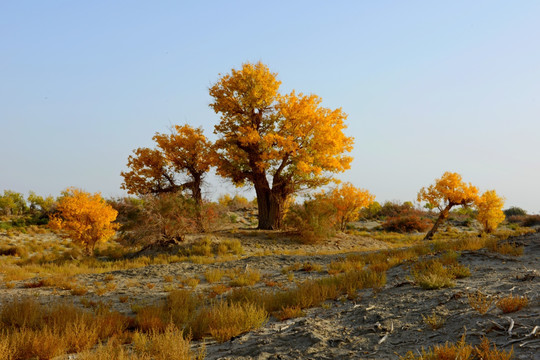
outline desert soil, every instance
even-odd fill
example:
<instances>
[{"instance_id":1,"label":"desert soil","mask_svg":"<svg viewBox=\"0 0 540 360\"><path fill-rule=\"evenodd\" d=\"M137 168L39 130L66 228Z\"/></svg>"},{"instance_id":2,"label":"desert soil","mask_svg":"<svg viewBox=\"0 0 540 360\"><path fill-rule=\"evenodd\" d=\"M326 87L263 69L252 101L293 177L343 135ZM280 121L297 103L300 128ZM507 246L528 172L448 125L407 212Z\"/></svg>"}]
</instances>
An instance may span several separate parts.
<instances>
[{"instance_id":1,"label":"desert soil","mask_svg":"<svg viewBox=\"0 0 540 360\"><path fill-rule=\"evenodd\" d=\"M515 359L540 359L540 329L534 334L527 337L540 322L540 294L539 279L540 233L518 237L517 242L524 245L525 249L523 256L515 257L491 253L486 250L462 252L459 262L471 268L472 276L456 281L456 287L437 290L423 290L412 282L407 263L391 269L387 272L387 284L377 292L362 290L355 301L346 300L328 301L321 307L306 310L306 316L280 322L272 318L262 328L239 336L225 343L217 343L210 339L192 343L195 349L205 343L208 359L396 359L410 351L416 352L424 347L458 341L464 333L468 343L478 344L484 335L499 348L514 351ZM195 291L206 292L212 285L205 282L204 273L210 269L258 269L264 277L255 287L266 287L265 282L272 281L293 286L288 275L281 272L282 267L309 262L326 266L331 262L344 257L345 253L332 253L339 251L386 248L386 243L367 238L342 237L317 246L291 245L290 241L270 233L254 235L254 231L239 231L229 235L240 239L247 253L240 259L209 264L197 264L185 262L149 266L100 274L86 274L77 276L77 282L87 287L90 291L82 297L74 297L70 292L48 288L25 289L21 280L13 289L0 288L0 303L17 296L34 295L41 303L50 303L65 299L79 304L82 298L111 304L113 309L132 315L131 305L155 303L166 298L166 288L178 285L177 279L194 277L202 280ZM529 297L529 306L517 312L504 314L495 306L485 315L481 315L469 306L467 294L478 290L486 294L502 297L511 294ZM439 330L432 330L423 323L422 316L434 312L446 318L446 324ZM96 294L97 287L107 283L106 275L113 275L115 288L100 296ZM326 276L325 273L294 271L294 281ZM325 254L313 255L260 255L265 251L279 254L281 250L293 253L298 250L308 253L324 250ZM119 297L129 297L128 302L120 303ZM508 330L512 321L514 325L510 335ZM173 282L165 281L170 275L174 278Z\"/></svg>"}]
</instances>

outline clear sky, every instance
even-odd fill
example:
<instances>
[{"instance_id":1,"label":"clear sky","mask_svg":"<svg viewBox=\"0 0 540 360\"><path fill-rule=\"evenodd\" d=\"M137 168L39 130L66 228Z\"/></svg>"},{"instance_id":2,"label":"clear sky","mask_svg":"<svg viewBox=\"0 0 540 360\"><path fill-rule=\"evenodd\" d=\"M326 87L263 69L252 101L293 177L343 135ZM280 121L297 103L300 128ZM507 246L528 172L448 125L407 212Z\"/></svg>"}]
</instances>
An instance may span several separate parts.
<instances>
[{"instance_id":1,"label":"clear sky","mask_svg":"<svg viewBox=\"0 0 540 360\"><path fill-rule=\"evenodd\" d=\"M323 98L323 107L341 107L348 115L348 135L356 137L351 170L338 176L374 193L378 200L414 200L419 189L432 183L446 171L455 171L482 190L494 189L506 198L507 206L519 206L534 214L540 212L540 1L302 1L31 1L5 0L0 2L0 190L9 189L27 194L30 189L42 195L58 195L65 187L74 186L106 196L122 196L120 172L126 169L127 156L137 147L151 146L154 132L167 132L171 125L187 123L203 127L210 139L219 117L207 106L212 101L207 90L222 75L246 62L264 61L282 80L282 90L317 94ZM211 178L207 193L211 197L235 190L223 181Z\"/></svg>"}]
</instances>

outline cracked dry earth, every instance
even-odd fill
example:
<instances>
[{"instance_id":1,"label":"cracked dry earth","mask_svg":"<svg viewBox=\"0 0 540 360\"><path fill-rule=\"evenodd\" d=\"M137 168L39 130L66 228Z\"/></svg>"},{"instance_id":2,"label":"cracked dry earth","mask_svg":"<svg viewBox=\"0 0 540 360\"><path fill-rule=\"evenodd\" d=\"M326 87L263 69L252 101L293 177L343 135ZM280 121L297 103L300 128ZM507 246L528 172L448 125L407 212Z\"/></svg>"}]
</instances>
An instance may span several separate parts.
<instances>
[{"instance_id":1,"label":"cracked dry earth","mask_svg":"<svg viewBox=\"0 0 540 360\"><path fill-rule=\"evenodd\" d=\"M458 341L465 332L467 343L478 344L485 335L498 349L513 350L515 359L540 359L540 331L527 337L540 322L540 292L539 281L540 233L517 238L517 242L525 246L524 256L516 257L490 253L485 250L463 252L459 262L470 267L472 273L471 277L459 280L453 288L434 290L424 290L415 285L408 279L409 271L406 264L389 270L387 285L377 293L367 290L360 291L357 302L327 302L325 308L309 309L305 317L281 322L270 321L265 327L243 335L223 344L206 342L208 359L396 359L410 351L415 351L437 344ZM529 306L517 312L504 314L495 306L483 316L469 306L467 294L478 290L490 295L505 296L511 293L529 298ZM432 330L423 323L422 316L431 314L433 310L447 319L442 329ZM510 335L508 331L513 320L514 325Z\"/></svg>"},{"instance_id":2,"label":"cracked dry earth","mask_svg":"<svg viewBox=\"0 0 540 360\"><path fill-rule=\"evenodd\" d=\"M533 334L528 336L536 326L540 326L540 292L539 281L540 233L511 239L524 246L524 255L517 257L502 255L483 250L462 252L459 262L470 267L471 277L460 279L452 289L424 290L412 282L408 263L388 270L386 285L375 294L371 289L359 291L356 301L326 301L322 307L305 310L305 316L280 322L272 318L261 328L239 336L225 343L218 343L210 339L191 343L195 351L204 343L208 359L397 359L410 351L419 351L435 344L455 343L465 332L467 343L478 344L484 335L500 349L509 350L513 347L514 359L540 359L540 328ZM133 316L131 304L149 304L167 298L167 286L177 286L176 279L172 283L164 280L166 276L179 277L198 277L202 282L196 287L196 292L208 292L212 284L204 282L204 273L211 269L259 269L264 279L253 287L265 288L265 280L293 286L295 281L328 276L324 273L295 271L293 283L281 271L284 267L309 262L327 267L329 263L346 256L345 254L318 255L276 255L254 256L249 241L279 250L282 245L278 239L270 244L258 238L241 239L248 256L241 259L209 264L197 264L185 262L148 266L99 274L85 274L76 276L76 281L90 289L84 299L110 303L113 309ZM511 294L528 297L529 305L518 312L504 314L494 306L483 316L469 306L467 294L479 291L485 294L502 297ZM34 295L42 304L66 300L80 303L82 297L73 297L68 291L49 288L26 289L23 285L24 281L18 281L14 289L1 289L0 303L17 296ZM421 317L435 312L446 319L444 326L437 330L429 329ZM385 247L384 243L375 242L371 239L351 239L356 251ZM116 288L100 296L96 294L96 282L104 284L111 274ZM124 303L117 301L122 295L130 298ZM511 334L507 333L512 321L514 325ZM328 250L335 248L335 244L329 244ZM345 240L341 239L339 246L343 247Z\"/></svg>"}]
</instances>

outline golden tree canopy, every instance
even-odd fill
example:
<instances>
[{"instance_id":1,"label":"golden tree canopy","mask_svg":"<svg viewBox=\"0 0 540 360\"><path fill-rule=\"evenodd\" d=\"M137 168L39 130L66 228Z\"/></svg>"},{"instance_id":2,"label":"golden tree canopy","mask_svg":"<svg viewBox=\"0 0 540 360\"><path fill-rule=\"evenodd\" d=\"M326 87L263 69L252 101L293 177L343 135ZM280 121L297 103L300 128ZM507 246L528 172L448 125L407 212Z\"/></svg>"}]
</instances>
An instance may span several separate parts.
<instances>
[{"instance_id":1,"label":"golden tree canopy","mask_svg":"<svg viewBox=\"0 0 540 360\"><path fill-rule=\"evenodd\" d=\"M176 125L170 134L156 133L153 139L157 145L157 149L141 148L134 150L134 154L129 156L127 165L130 171L120 173L124 179L122 186L128 193L141 195L171 192L188 188L197 193L196 197L200 195L200 184L203 174L207 172L214 161L212 145L205 137L201 128L194 128L188 125ZM188 179L178 179L182 176L187 176Z\"/></svg>"},{"instance_id":2,"label":"golden tree canopy","mask_svg":"<svg viewBox=\"0 0 540 360\"><path fill-rule=\"evenodd\" d=\"M474 186L470 183L468 184L462 181L461 175L457 173L445 172L441 178L436 180L434 184L426 188L424 187L419 191L417 199L420 202L425 201L430 207L437 208L442 211L446 208L459 205L468 206L474 203L478 197L478 188Z\"/></svg>"},{"instance_id":3,"label":"golden tree canopy","mask_svg":"<svg viewBox=\"0 0 540 360\"><path fill-rule=\"evenodd\" d=\"M344 230L347 223L353 221L355 221L359 218L361 209L370 205L374 201L375 197L366 190L354 187L352 184L347 182L330 192L328 196L329 200L336 210L336 215L338 219L341 230Z\"/></svg>"},{"instance_id":4,"label":"golden tree canopy","mask_svg":"<svg viewBox=\"0 0 540 360\"><path fill-rule=\"evenodd\" d=\"M504 199L498 196L495 190L490 190L483 193L477 200L475 204L478 211L477 219L482 225L485 232L490 233L494 231L501 222L505 220L505 215L502 209L504 205Z\"/></svg>"},{"instance_id":5,"label":"golden tree canopy","mask_svg":"<svg viewBox=\"0 0 540 360\"><path fill-rule=\"evenodd\" d=\"M118 224L113 223L117 216L117 211L107 204L99 193L91 194L75 188L67 188L58 202L57 208L58 214L52 216L49 225L52 229L64 230L74 242L84 246L88 253L92 250L98 242L105 242L115 235Z\"/></svg>"},{"instance_id":6,"label":"golden tree canopy","mask_svg":"<svg viewBox=\"0 0 540 360\"><path fill-rule=\"evenodd\" d=\"M214 101L210 105L221 117L221 122L215 126L215 133L220 136L215 145L218 155L218 173L222 176L229 178L237 185L242 185L246 181L257 183L257 176L269 176L272 180L273 186L282 186L282 191L291 194L302 188L311 188L326 184L331 180L329 173L343 171L349 168L352 158L343 154L352 150L353 138L344 135L346 115L341 109L332 110L320 106L322 100L318 96L292 92L282 96L278 91L281 83L265 64L259 62L255 64L245 63L240 70L233 69L230 74L224 75L209 89Z\"/></svg>"}]
</instances>

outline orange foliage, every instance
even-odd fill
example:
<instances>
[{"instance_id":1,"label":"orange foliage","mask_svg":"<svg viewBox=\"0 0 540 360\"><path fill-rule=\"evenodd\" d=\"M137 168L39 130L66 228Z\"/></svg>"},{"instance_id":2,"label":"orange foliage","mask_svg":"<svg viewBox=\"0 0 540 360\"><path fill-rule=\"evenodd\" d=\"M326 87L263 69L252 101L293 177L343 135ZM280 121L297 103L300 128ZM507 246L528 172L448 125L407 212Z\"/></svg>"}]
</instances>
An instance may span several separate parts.
<instances>
[{"instance_id":1,"label":"orange foliage","mask_svg":"<svg viewBox=\"0 0 540 360\"><path fill-rule=\"evenodd\" d=\"M156 194L188 189L192 191L193 198L200 203L200 188L202 177L208 171L213 161L211 144L205 137L201 128L193 128L188 125L180 126L176 125L171 134L164 134L156 133L153 139L157 144L157 149L141 148L134 150L134 155L129 155L127 167L131 170L120 174L125 178L121 188L128 190L128 193L141 195L148 194ZM187 174L190 181L180 184L178 178L178 174Z\"/></svg>"},{"instance_id":2,"label":"orange foliage","mask_svg":"<svg viewBox=\"0 0 540 360\"><path fill-rule=\"evenodd\" d=\"M118 227L118 224L111 223L117 218L117 211L107 204L99 193L91 194L75 188L68 188L61 194L63 195L58 202L57 211L59 212L53 216L48 225L53 229L64 230L67 234L74 242L84 246L88 254L95 249L95 245L99 242L105 242L115 235L115 231Z\"/></svg>"},{"instance_id":3,"label":"orange foliage","mask_svg":"<svg viewBox=\"0 0 540 360\"><path fill-rule=\"evenodd\" d=\"M447 218L451 208L459 205L464 206L468 206L474 203L478 198L478 188L470 184L463 183L461 175L457 173L445 172L440 179L436 179L435 184L431 185L427 188L422 187L418 194L417 200L420 202L424 201L432 208L439 208L440 214L432 229L427 234L425 239L430 239L433 235L441 223Z\"/></svg>"},{"instance_id":4,"label":"orange foliage","mask_svg":"<svg viewBox=\"0 0 540 360\"><path fill-rule=\"evenodd\" d=\"M436 180L434 185L431 185L427 188L423 188L419 191L417 200L420 202L425 201L431 206L436 207L441 211L449 205L455 206L458 205L468 206L478 199L478 188L470 184L463 183L461 175L457 173L445 172L441 178Z\"/></svg>"},{"instance_id":5,"label":"orange foliage","mask_svg":"<svg viewBox=\"0 0 540 360\"><path fill-rule=\"evenodd\" d=\"M255 64L245 63L240 70L232 69L230 74L222 75L218 82L211 87L209 91L214 100L210 105L216 113L221 114L221 122L215 126L215 132L219 137L216 143L218 174L231 179L237 185L242 185L246 182L252 182L256 188L259 210L259 228L280 228L283 215L283 205L289 196L302 189L312 188L327 184L331 179L330 173L343 171L349 168L352 158L343 154L352 150L353 138L345 136L343 132L347 115L340 109L331 110L320 106L322 100L317 96L292 93L283 96L278 91L281 83L265 64L259 62Z\"/></svg>"},{"instance_id":6,"label":"orange foliage","mask_svg":"<svg viewBox=\"0 0 540 360\"><path fill-rule=\"evenodd\" d=\"M356 188L350 183L345 183L340 187L335 189L328 195L328 199L335 208L336 210L336 215L341 231L345 230L346 223L359 219L360 214L359 210L369 205L374 201L375 197L366 190Z\"/></svg>"},{"instance_id":7,"label":"orange foliage","mask_svg":"<svg viewBox=\"0 0 540 360\"><path fill-rule=\"evenodd\" d=\"M504 199L498 196L495 190L490 190L483 193L481 197L478 198L475 204L478 212L477 220L482 224L483 228L486 233L490 233L495 230L500 223L505 220L505 215L502 209L504 205Z\"/></svg>"}]
</instances>

